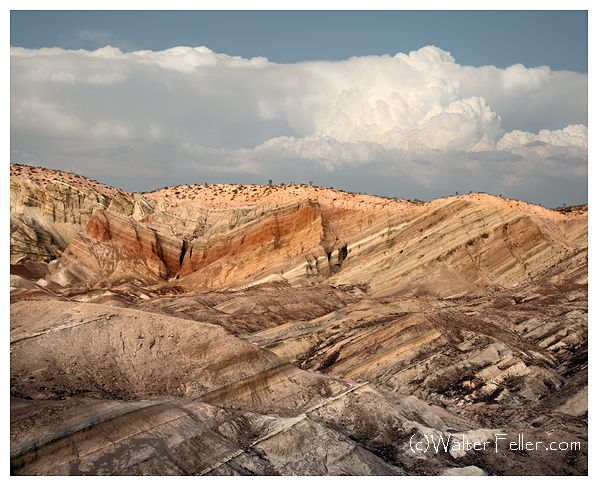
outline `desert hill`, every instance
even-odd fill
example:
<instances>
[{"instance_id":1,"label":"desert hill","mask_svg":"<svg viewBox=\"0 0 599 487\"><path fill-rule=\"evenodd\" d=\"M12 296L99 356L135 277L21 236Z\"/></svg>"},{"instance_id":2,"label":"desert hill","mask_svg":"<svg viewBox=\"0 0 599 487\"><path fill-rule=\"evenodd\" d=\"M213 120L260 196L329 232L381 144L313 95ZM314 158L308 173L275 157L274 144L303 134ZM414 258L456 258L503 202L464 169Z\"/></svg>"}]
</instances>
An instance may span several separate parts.
<instances>
[{"instance_id":1,"label":"desert hill","mask_svg":"<svg viewBox=\"0 0 599 487\"><path fill-rule=\"evenodd\" d=\"M378 197L304 185L194 185L174 187L141 194L117 190L75 174L11 164L11 471L16 474L298 474L302 475L583 474L587 473L588 207L554 210L480 193L448 197L424 203ZM502 444L497 451L422 452L411 449L410 438L457 436L492 442L498 433L547 445L556 439L573 447L561 450L512 451Z\"/></svg>"},{"instance_id":2,"label":"desert hill","mask_svg":"<svg viewBox=\"0 0 599 487\"><path fill-rule=\"evenodd\" d=\"M11 180L11 263L59 260L49 267L48 283L69 287L79 282L106 283L135 279L151 284L177 281L179 288L215 290L248 286L271 281L293 282L301 279L330 278L334 284L366 284L376 293L396 292L408 281L413 289L415 275L435 276L432 293L444 296L496 285L507 286L532 278L587 241L586 210L565 214L524 203L480 194L456 196L426 203L406 202L306 186L192 186L169 188L142 195L118 191L73 175L13 165ZM422 288L428 279L417 278Z\"/></svg>"}]
</instances>

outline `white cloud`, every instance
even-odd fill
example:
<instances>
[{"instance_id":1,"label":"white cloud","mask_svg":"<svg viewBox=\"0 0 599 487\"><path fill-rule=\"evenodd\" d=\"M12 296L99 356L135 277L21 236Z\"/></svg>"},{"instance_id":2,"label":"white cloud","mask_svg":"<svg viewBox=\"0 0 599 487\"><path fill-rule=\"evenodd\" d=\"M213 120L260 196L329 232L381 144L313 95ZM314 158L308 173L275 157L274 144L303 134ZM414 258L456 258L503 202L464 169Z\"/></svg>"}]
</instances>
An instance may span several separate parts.
<instances>
[{"instance_id":1,"label":"white cloud","mask_svg":"<svg viewBox=\"0 0 599 487\"><path fill-rule=\"evenodd\" d=\"M580 150L588 151L588 128L583 125L570 125L561 130L541 130L536 134L515 130L510 133L503 136L497 144L497 148L501 150L506 149L511 149L525 146L532 147L544 147L548 145L560 147L569 147Z\"/></svg>"},{"instance_id":2,"label":"white cloud","mask_svg":"<svg viewBox=\"0 0 599 487\"><path fill-rule=\"evenodd\" d=\"M266 178L276 170L281 179L291 180L300 168L330 177L350 168L355 178L367 173L373 182L379 176L383 188L392 178L444 195L466 177L473 190L490 191L500 183L524 191L533 174L542 179L546 194L563 174L575 175L577 188L585 188L588 155L587 102L588 75L515 65L502 70L493 66L474 67L458 65L450 54L431 45L407 54L357 57L335 62L308 62L286 65L272 63L263 57L248 59L216 53L205 47L178 47L159 52L143 51L126 53L109 46L95 51L11 48L11 142L14 162L20 162L19 153L50 167L63 168L65 154L78 154L81 173L91 169L98 174L97 157L106 153L107 167L115 168L112 148L131 148L120 152L118 160L129 165L129 174L149 168L185 183L185 177L236 173L240 182L245 178ZM122 184L132 190L140 189L133 180Z\"/></svg>"}]
</instances>

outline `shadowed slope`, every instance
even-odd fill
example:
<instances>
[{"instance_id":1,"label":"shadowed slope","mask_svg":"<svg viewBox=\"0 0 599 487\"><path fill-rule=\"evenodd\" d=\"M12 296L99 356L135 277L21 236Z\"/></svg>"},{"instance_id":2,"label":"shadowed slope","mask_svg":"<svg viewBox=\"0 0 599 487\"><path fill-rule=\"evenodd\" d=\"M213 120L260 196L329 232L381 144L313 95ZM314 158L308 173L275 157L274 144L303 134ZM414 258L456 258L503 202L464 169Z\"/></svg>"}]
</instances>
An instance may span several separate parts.
<instances>
[{"instance_id":1,"label":"shadowed slope","mask_svg":"<svg viewBox=\"0 0 599 487\"><path fill-rule=\"evenodd\" d=\"M25 475L586 475L588 471L588 213L587 206L554 211L512 200L482 194L460 195L421 204L306 186L189 185L143 194L124 193L72 174L11 165L11 473ZM442 451L414 449L414 441L435 442L452 437L459 446ZM534 450L508 448L524 439L542 447ZM466 449L474 441L490 443L489 449ZM549 449L555 442L568 448Z\"/></svg>"}]
</instances>

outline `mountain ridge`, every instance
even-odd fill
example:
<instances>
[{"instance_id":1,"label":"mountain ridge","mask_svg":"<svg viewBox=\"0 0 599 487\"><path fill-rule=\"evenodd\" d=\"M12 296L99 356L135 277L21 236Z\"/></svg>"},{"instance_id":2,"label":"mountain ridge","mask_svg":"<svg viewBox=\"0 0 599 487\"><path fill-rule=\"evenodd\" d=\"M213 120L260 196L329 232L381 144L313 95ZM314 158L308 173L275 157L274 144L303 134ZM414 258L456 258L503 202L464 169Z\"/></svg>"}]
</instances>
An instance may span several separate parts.
<instances>
[{"instance_id":1,"label":"mountain ridge","mask_svg":"<svg viewBox=\"0 0 599 487\"><path fill-rule=\"evenodd\" d=\"M480 193L413 202L308 186L194 185L165 188L149 193L127 193L70 173L11 164L11 273L10 278L11 474L24 475L588 475L588 205L552 210L522 202ZM463 445L446 452L414 450L414 441L434 441L461 438ZM512 450L506 446L523 438L543 447L534 451ZM475 441L492 445L488 450L464 448ZM555 441L568 449L548 449Z\"/></svg>"},{"instance_id":2,"label":"mountain ridge","mask_svg":"<svg viewBox=\"0 0 599 487\"><path fill-rule=\"evenodd\" d=\"M575 248L578 240L584 242L586 209L567 214L520 202L482 194L461 195L420 203L355 194L303 185L286 187L225 185L172 187L145 194L127 193L95 183L75 175L29 168L29 174L19 175L25 168L15 165L11 186L11 263L21 260L83 260L88 268L94 268L98 278L108 278L117 271L106 264L120 261L114 256L123 252L142 256L137 265L137 276L157 281L182 278L178 285L220 290L234 284L249 285L271 279L292 279L315 276L329 278L340 284L349 284L356 277L339 275L342 263L355 261L354 255L382 242L394 239L401 228L407 252L418 253L411 267L419 267L464 249L482 251L497 237L502 239L507 258L523 268L537 265L512 249L521 244L510 241L516 238L544 240L555 252ZM521 275L503 280L493 275L487 280L500 283L519 282L529 270L520 271ZM539 235L510 235L532 225ZM427 233L451 240L451 245L437 241L431 246ZM462 222L450 230L445 223L452 215ZM74 265L64 265L63 271L76 275L82 271ZM117 232L115 240L124 243L117 248L110 246L111 231ZM387 264L380 264L379 270L398 260L396 256L386 256ZM404 227L411 227L411 239L406 242ZM261 267L251 267L251 261L263 260ZM477 245L491 234L486 246ZM499 224L503 225L502 235L498 236ZM57 181L63 191L56 192ZM393 247L398 245L390 241L386 245ZM241 255L250 252L248 259ZM479 270L480 275L490 270Z\"/></svg>"}]
</instances>

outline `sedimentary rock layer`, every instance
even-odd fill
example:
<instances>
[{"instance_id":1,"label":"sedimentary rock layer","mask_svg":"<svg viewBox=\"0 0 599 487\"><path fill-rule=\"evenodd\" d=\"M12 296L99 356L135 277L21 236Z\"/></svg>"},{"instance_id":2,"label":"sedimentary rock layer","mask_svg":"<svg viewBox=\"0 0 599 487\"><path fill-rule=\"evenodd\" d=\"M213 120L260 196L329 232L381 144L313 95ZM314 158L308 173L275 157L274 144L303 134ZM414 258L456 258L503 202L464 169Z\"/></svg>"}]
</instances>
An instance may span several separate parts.
<instances>
[{"instance_id":1,"label":"sedimentary rock layer","mask_svg":"<svg viewBox=\"0 0 599 487\"><path fill-rule=\"evenodd\" d=\"M511 286L535 278L571 252L586 245L587 223L585 211L567 215L519 202L480 194L456 196L424 204L345 194L337 204L336 191L301 188L282 201L281 194L289 188L243 189L244 200L222 208L222 188L190 187L180 190L190 198L172 197L179 192L138 195L91 189L76 181L43 183L15 175L11 193L12 261L58 259L50 269L49 279L60 285L86 281L137 279L154 283L178 281L176 285L189 289L236 289L270 281L329 278L336 284L363 284L372 293L420 292L444 297L479 289ZM209 193L221 203L206 206ZM55 187L61 187L64 193L56 193Z\"/></svg>"},{"instance_id":2,"label":"sedimentary rock layer","mask_svg":"<svg viewBox=\"0 0 599 487\"><path fill-rule=\"evenodd\" d=\"M373 197L302 185L277 186L189 185L142 194L126 193L68 173L12 165L11 170L11 311L10 315L11 473L17 475L582 475L588 474L588 207L553 210L483 194L461 195L423 203Z\"/></svg>"}]
</instances>

